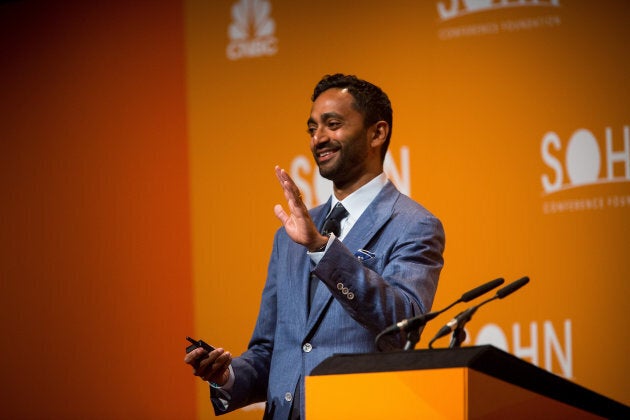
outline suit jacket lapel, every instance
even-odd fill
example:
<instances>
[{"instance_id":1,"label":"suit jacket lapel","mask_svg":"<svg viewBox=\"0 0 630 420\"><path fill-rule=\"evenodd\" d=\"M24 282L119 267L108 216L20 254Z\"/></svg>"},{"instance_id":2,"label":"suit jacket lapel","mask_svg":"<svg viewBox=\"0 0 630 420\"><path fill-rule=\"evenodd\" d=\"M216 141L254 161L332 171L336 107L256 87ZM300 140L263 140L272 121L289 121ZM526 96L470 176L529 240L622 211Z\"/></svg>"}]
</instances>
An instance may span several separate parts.
<instances>
[{"instance_id":1,"label":"suit jacket lapel","mask_svg":"<svg viewBox=\"0 0 630 420\"><path fill-rule=\"evenodd\" d=\"M350 251L355 252L360 249L365 248L370 241L374 236L390 218L393 212L394 205L400 193L391 182L388 182L374 200L367 208L343 240L343 242Z\"/></svg>"},{"instance_id":2,"label":"suit jacket lapel","mask_svg":"<svg viewBox=\"0 0 630 420\"><path fill-rule=\"evenodd\" d=\"M302 286L301 303L303 308L302 312L310 325L314 313L319 306L315 303L319 296L320 300L326 298L321 294L325 294L326 290L320 290L322 287L326 289L324 285L318 282L317 290L312 302L309 303L310 295L310 274L313 268L313 263L309 256L303 251L302 251L308 260L308 263L304 265L305 270L300 279ZM312 213L313 221L319 230L321 231L324 221L331 208L331 198L329 198L325 205L321 206ZM307 327L307 332L311 329Z\"/></svg>"}]
</instances>

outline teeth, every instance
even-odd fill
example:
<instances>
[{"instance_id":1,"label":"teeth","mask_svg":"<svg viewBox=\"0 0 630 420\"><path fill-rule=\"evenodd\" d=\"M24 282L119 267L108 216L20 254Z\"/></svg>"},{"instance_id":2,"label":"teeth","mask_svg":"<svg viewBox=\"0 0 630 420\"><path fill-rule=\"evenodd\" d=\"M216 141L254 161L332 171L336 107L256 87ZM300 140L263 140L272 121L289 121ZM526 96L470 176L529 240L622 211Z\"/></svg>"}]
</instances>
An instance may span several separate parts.
<instances>
[{"instance_id":1,"label":"teeth","mask_svg":"<svg viewBox=\"0 0 630 420\"><path fill-rule=\"evenodd\" d=\"M319 157L323 157L328 155L333 153L329 151L325 151L327 152L323 152L319 154Z\"/></svg>"}]
</instances>

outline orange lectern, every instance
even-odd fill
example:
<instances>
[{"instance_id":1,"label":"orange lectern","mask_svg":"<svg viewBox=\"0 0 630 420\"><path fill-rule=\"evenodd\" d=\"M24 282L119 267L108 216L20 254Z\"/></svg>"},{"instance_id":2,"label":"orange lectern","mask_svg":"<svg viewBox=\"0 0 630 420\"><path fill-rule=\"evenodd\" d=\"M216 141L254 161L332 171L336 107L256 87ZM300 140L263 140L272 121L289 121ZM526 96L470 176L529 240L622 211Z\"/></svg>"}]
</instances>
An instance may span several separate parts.
<instances>
[{"instance_id":1,"label":"orange lectern","mask_svg":"<svg viewBox=\"0 0 630 420\"><path fill-rule=\"evenodd\" d=\"M630 407L596 393L524 361L492 346L478 346L461 348L365 354L335 355L322 362L306 379L306 414L308 420L355 419L565 419L630 418Z\"/></svg>"}]
</instances>

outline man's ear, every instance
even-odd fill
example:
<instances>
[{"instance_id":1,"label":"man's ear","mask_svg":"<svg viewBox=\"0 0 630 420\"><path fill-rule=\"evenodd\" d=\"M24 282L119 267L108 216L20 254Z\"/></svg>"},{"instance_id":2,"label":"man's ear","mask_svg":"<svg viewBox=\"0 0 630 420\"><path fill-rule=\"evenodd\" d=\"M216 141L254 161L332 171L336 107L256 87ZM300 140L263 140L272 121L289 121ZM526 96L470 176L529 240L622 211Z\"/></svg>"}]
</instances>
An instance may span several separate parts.
<instances>
[{"instance_id":1,"label":"man's ear","mask_svg":"<svg viewBox=\"0 0 630 420\"><path fill-rule=\"evenodd\" d=\"M385 121L379 121L373 125L374 129L372 133L371 141L370 143L371 147L379 148L383 145L387 138L390 129L389 124Z\"/></svg>"}]
</instances>

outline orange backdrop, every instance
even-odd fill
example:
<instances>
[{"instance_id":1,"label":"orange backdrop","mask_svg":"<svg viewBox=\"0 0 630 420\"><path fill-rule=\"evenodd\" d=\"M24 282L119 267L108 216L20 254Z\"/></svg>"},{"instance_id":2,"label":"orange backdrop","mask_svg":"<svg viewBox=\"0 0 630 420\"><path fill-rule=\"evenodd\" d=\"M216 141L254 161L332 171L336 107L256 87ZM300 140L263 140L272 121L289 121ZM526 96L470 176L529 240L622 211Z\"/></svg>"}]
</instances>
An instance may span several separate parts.
<instances>
[{"instance_id":1,"label":"orange backdrop","mask_svg":"<svg viewBox=\"0 0 630 420\"><path fill-rule=\"evenodd\" d=\"M183 364L185 335L193 332L187 149L185 109L183 8L175 2L88 2L79 0L58 2L17 1L0 3L1 98L0 105L0 163L2 208L0 235L1 378L0 417L8 419L113 419L136 418L169 419L195 417L194 386L189 369Z\"/></svg>"},{"instance_id":2,"label":"orange backdrop","mask_svg":"<svg viewBox=\"0 0 630 420\"><path fill-rule=\"evenodd\" d=\"M509 282L528 274L532 280L522 291L480 309L468 327L469 344L488 342L608 396L630 403L628 389L627 330L616 322L623 315L630 271L627 261L630 233L630 152L627 108L629 63L625 41L630 38L628 7L621 2L511 1L468 2L455 0L376 2L321 1L316 4L276 1L187 1L188 99L191 162L193 257L196 333L237 353L245 349L257 313L273 232L279 225L271 209L283 200L272 169L278 163L294 175L311 206L328 197L309 154L305 127L312 89L322 75L334 72L354 73L385 88L393 102L395 115L392 144L386 171L399 186L442 218L447 234L446 261L434 308L440 309L474 286L502 275ZM429 324L417 348L425 348L436 331L456 313L455 309ZM197 386L201 417L211 416L206 386ZM260 410L230 414L234 418L259 418ZM448 346L446 337L435 345Z\"/></svg>"},{"instance_id":3,"label":"orange backdrop","mask_svg":"<svg viewBox=\"0 0 630 420\"><path fill-rule=\"evenodd\" d=\"M312 206L326 199L330 187L319 178L309 153L305 126L313 86L326 72L354 73L383 87L394 103L395 121L386 173L403 190L441 217L447 233L446 261L434 307L439 310L470 288L502 275L508 282L528 274L532 282L514 295L480 309L468 326L469 344L488 342L628 405L628 333L622 323L629 289L630 132L627 38L630 13L624 2L448 0L379 2L321 1L315 4L275 0L189 0L178 2L13 1L0 4L1 100L0 105L2 200L0 275L2 319L2 418L211 418L207 389L183 363L184 336L191 333L237 354L246 348L258 309L273 233L279 226L271 208L283 200L272 169L278 163L292 173ZM456 313L456 309L429 324L417 348L424 348L437 330ZM257 408L229 414L227 418L261 418Z\"/></svg>"}]
</instances>

